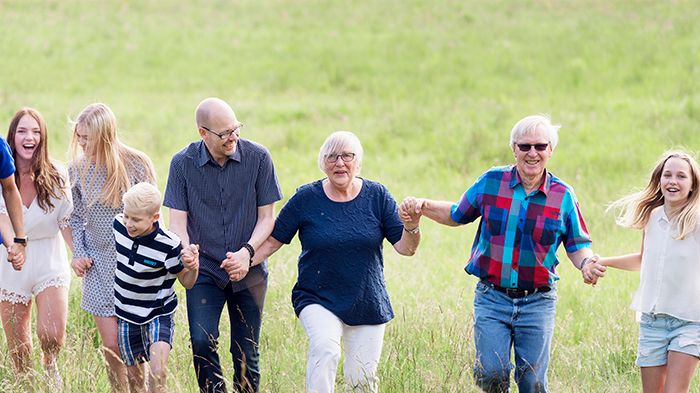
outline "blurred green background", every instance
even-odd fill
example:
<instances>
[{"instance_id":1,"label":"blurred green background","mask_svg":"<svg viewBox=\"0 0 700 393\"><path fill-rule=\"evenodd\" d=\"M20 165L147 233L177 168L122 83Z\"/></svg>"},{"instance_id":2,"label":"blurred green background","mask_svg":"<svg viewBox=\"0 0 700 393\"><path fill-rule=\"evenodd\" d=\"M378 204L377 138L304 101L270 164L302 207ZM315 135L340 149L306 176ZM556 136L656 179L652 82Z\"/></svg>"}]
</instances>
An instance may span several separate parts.
<instances>
[{"instance_id":1,"label":"blurred green background","mask_svg":"<svg viewBox=\"0 0 700 393\"><path fill-rule=\"evenodd\" d=\"M324 176L315 165L318 148L328 134L340 129L356 132L365 146L362 176L385 184L399 201L407 194L454 201L488 167L513 162L507 139L512 125L527 114L548 113L561 125L560 142L548 169L574 187L594 240L594 249L605 256L639 250L641 233L616 227L613 215L603 213L608 202L644 185L657 157L669 147L684 147L695 152L700 146L700 1L350 1L0 1L0 117L7 125L13 113L22 106L36 107L48 121L51 155L65 162L71 133L68 124L89 102L107 103L117 115L122 141L151 155L163 190L171 156L197 137L193 110L204 97L219 96L230 103L245 126L243 136L267 145L272 154L286 200L298 186ZM476 280L462 272L476 227L448 228L425 221L421 246L415 258L402 258L386 246L385 273L397 317L388 326L380 372L382 392L461 392L474 390L471 373L474 354L471 332L472 290ZM582 284L578 271L562 256L558 313L549 378L553 392L601 392L642 391L635 365L637 327L629 303L639 275L612 271L595 289ZM273 255L262 337L263 392L296 392L304 389L306 338L293 313L288 296L296 277L297 242ZM92 319L79 308L80 279L73 280L67 345L61 356L66 392L106 391L107 383ZM183 306L178 312L177 339L170 361L169 387L176 392L196 391ZM14 378L4 344L0 344L0 391L27 391ZM226 339L219 347L229 380L232 372ZM41 392L41 377L33 382ZM697 380L691 391L700 392Z\"/></svg>"}]
</instances>

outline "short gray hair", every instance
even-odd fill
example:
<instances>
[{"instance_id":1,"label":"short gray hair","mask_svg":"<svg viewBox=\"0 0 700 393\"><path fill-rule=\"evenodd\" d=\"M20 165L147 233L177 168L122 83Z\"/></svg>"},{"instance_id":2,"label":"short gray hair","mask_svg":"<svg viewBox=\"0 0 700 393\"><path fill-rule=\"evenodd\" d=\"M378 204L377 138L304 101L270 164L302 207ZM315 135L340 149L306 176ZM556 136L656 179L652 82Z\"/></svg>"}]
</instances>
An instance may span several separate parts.
<instances>
[{"instance_id":1,"label":"short gray hair","mask_svg":"<svg viewBox=\"0 0 700 393\"><path fill-rule=\"evenodd\" d=\"M546 114L539 114L525 117L515 124L511 131L510 138L510 142L509 146L512 147L520 137L539 129L546 131L548 137L548 141L551 145L553 151L558 143L558 130L562 127L558 124L552 124L550 117Z\"/></svg>"},{"instance_id":2,"label":"short gray hair","mask_svg":"<svg viewBox=\"0 0 700 393\"><path fill-rule=\"evenodd\" d=\"M332 153L341 153L342 149L348 149L355 154L355 159L358 165L358 170L361 166L363 155L363 147L358 137L354 133L347 131L336 131L327 137L319 151L318 158L318 166L321 171L325 173L325 156Z\"/></svg>"}]
</instances>

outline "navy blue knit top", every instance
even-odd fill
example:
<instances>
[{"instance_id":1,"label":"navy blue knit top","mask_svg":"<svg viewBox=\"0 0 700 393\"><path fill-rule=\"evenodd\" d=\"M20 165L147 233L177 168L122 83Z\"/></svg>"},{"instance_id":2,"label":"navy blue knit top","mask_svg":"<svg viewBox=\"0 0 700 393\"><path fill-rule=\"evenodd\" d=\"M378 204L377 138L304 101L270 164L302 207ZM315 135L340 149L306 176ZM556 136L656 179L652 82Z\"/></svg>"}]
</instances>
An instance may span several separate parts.
<instances>
[{"instance_id":1,"label":"navy blue knit top","mask_svg":"<svg viewBox=\"0 0 700 393\"><path fill-rule=\"evenodd\" d=\"M385 238L393 244L401 239L403 225L399 218L396 203L387 189L379 183L363 179L362 189L355 199L345 202L336 202L329 199L323 190L322 180L301 186L282 209L276 221L272 237L288 245L298 231L302 248L298 265L298 280L292 291L292 302L297 316L306 305L319 304L333 313L348 325L370 325L387 323L394 315L386 288L383 272L382 244Z\"/></svg>"}]
</instances>

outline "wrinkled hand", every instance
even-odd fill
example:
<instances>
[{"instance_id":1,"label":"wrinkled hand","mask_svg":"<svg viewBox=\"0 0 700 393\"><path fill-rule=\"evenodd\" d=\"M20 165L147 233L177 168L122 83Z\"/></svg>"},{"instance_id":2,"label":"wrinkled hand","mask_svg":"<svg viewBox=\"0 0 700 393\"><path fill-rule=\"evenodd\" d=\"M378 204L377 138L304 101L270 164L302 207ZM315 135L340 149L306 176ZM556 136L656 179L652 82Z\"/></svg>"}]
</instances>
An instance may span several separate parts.
<instances>
[{"instance_id":1,"label":"wrinkled hand","mask_svg":"<svg viewBox=\"0 0 700 393\"><path fill-rule=\"evenodd\" d=\"M235 253L231 252L226 252L226 259L222 261L220 267L228 273L230 280L235 282L243 279L247 274L249 270L250 260L250 255L247 249L243 248Z\"/></svg>"},{"instance_id":2,"label":"wrinkled hand","mask_svg":"<svg viewBox=\"0 0 700 393\"><path fill-rule=\"evenodd\" d=\"M183 248L180 253L180 257L183 264L185 270L190 271L194 270L198 270L199 266L199 246L196 244L191 244L188 246Z\"/></svg>"},{"instance_id":3,"label":"wrinkled hand","mask_svg":"<svg viewBox=\"0 0 700 393\"><path fill-rule=\"evenodd\" d=\"M581 271L584 283L589 284L595 286L599 278L604 277L607 267L600 264L599 261L600 257L597 253L593 256L588 258L588 260L585 260Z\"/></svg>"},{"instance_id":4,"label":"wrinkled hand","mask_svg":"<svg viewBox=\"0 0 700 393\"><path fill-rule=\"evenodd\" d=\"M422 210L424 199L409 196L404 199L399 206L399 217L405 224L412 223L412 227L416 227L422 215Z\"/></svg>"},{"instance_id":5,"label":"wrinkled hand","mask_svg":"<svg viewBox=\"0 0 700 393\"><path fill-rule=\"evenodd\" d=\"M14 270L19 271L21 270L24 264L25 260L25 245L14 243L8 248L8 260L12 265Z\"/></svg>"},{"instance_id":6,"label":"wrinkled hand","mask_svg":"<svg viewBox=\"0 0 700 393\"><path fill-rule=\"evenodd\" d=\"M88 269L92 267L93 263L92 259L87 257L74 257L71 263L71 267L75 273L79 277L84 277Z\"/></svg>"}]
</instances>

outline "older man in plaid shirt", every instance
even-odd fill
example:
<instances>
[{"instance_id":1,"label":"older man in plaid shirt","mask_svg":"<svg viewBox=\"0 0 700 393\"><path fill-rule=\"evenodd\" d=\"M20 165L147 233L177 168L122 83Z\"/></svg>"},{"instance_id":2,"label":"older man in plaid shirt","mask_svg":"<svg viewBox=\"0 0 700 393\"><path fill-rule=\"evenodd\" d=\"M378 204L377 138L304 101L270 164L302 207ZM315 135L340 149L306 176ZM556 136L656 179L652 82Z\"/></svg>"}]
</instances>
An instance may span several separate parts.
<instances>
[{"instance_id":1,"label":"older man in plaid shirt","mask_svg":"<svg viewBox=\"0 0 700 393\"><path fill-rule=\"evenodd\" d=\"M521 119L512 129L510 143L516 161L515 165L493 168L481 175L456 203L407 197L399 208L403 219L409 219L407 211L414 210L440 223L451 226L466 224L481 218L466 272L481 279L475 289L474 304L476 358L474 370L475 380L484 391L491 392L508 391L511 367L510 358L511 346L515 352L515 379L520 392L547 392L547 369L555 321L557 266L556 250L562 242L569 258L582 273L586 282L593 282L603 275L604 268L592 262L591 241L572 188L545 169L558 141L558 126L552 124L548 116L536 115Z\"/></svg>"}]
</instances>

